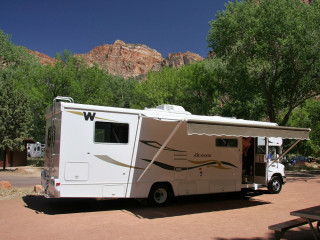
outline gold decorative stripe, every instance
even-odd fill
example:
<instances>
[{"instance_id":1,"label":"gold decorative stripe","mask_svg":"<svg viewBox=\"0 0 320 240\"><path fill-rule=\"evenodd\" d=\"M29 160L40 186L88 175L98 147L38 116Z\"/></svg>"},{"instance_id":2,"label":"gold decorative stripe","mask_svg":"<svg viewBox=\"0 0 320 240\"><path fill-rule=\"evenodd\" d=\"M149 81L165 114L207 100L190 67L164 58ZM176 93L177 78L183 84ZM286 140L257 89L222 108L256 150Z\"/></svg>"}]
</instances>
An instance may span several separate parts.
<instances>
[{"instance_id":1,"label":"gold decorative stripe","mask_svg":"<svg viewBox=\"0 0 320 240\"><path fill-rule=\"evenodd\" d=\"M97 119L109 121L111 122L115 122L115 121L108 119L98 117L94 117Z\"/></svg>"},{"instance_id":2,"label":"gold decorative stripe","mask_svg":"<svg viewBox=\"0 0 320 240\"><path fill-rule=\"evenodd\" d=\"M77 115L83 116L83 113L82 112L74 111L66 111Z\"/></svg>"},{"instance_id":3,"label":"gold decorative stripe","mask_svg":"<svg viewBox=\"0 0 320 240\"><path fill-rule=\"evenodd\" d=\"M208 168L213 167L219 169L231 169L223 166L222 166L221 162L217 162L218 165L217 166L215 165L207 165Z\"/></svg>"},{"instance_id":4,"label":"gold decorative stripe","mask_svg":"<svg viewBox=\"0 0 320 240\"><path fill-rule=\"evenodd\" d=\"M115 160L110 157L106 155L96 155L94 156L102 160L111 164L118 165L118 166L132 168L137 169L144 170L144 168L135 167L130 165L125 164Z\"/></svg>"},{"instance_id":5,"label":"gold decorative stripe","mask_svg":"<svg viewBox=\"0 0 320 240\"><path fill-rule=\"evenodd\" d=\"M220 169L231 169L222 165L232 166L230 167L234 167L238 168L236 166L230 163L222 161L214 160L207 160L201 161L187 160L191 163L196 164L205 164L208 168L211 167L212 167Z\"/></svg>"},{"instance_id":6,"label":"gold decorative stripe","mask_svg":"<svg viewBox=\"0 0 320 240\"><path fill-rule=\"evenodd\" d=\"M194 164L203 164L211 162L214 162L212 161L216 162L216 160L209 160L199 161L187 160L190 162Z\"/></svg>"},{"instance_id":7,"label":"gold decorative stripe","mask_svg":"<svg viewBox=\"0 0 320 240\"><path fill-rule=\"evenodd\" d=\"M80 116L84 116L83 113L84 112L76 111L66 111L69 112L73 114L79 115ZM96 119L108 121L112 122L116 122L115 121L108 119L95 116Z\"/></svg>"}]
</instances>

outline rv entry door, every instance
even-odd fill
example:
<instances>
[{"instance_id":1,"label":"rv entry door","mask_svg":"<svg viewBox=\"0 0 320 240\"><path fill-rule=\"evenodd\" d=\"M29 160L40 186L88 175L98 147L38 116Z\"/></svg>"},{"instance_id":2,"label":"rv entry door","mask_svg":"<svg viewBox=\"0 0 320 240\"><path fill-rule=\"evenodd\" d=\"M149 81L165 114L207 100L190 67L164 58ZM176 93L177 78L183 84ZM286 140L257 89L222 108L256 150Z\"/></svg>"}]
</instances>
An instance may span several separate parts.
<instances>
[{"instance_id":1,"label":"rv entry door","mask_svg":"<svg viewBox=\"0 0 320 240\"><path fill-rule=\"evenodd\" d=\"M259 137L254 140L256 140L255 157L255 172L254 170L255 176L255 183L265 185L267 184L267 177L268 163L268 159L267 155L269 146L268 142L268 138L265 138Z\"/></svg>"}]
</instances>

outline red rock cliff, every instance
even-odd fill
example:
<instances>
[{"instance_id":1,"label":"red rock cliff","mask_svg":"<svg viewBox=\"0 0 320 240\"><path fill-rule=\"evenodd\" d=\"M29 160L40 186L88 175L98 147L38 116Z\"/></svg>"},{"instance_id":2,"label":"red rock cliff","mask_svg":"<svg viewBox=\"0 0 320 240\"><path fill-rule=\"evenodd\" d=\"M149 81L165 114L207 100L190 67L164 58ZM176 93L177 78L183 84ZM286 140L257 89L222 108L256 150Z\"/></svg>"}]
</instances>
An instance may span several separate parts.
<instances>
[{"instance_id":1,"label":"red rock cliff","mask_svg":"<svg viewBox=\"0 0 320 240\"><path fill-rule=\"evenodd\" d=\"M113 45L104 44L106 45L96 47L87 54L78 54L78 56L91 66L93 63L97 63L100 68L107 70L110 74L115 75L119 75L126 78L139 76L140 75L145 74L156 65L160 63L163 59L161 54L155 50L150 48L145 45L139 44L127 44L121 40L117 40Z\"/></svg>"},{"instance_id":2,"label":"red rock cliff","mask_svg":"<svg viewBox=\"0 0 320 240\"><path fill-rule=\"evenodd\" d=\"M42 65L46 65L48 64L55 65L53 64L57 61L53 58L52 58L45 54L35 51L27 49L27 51L31 54L32 54L37 57Z\"/></svg>"},{"instance_id":3,"label":"red rock cliff","mask_svg":"<svg viewBox=\"0 0 320 240\"><path fill-rule=\"evenodd\" d=\"M197 54L188 51L185 53L169 53L167 57L162 61L161 65L162 67L166 66L173 67L180 67L184 65L189 65L193 62L197 61L201 61L205 59L204 58Z\"/></svg>"},{"instance_id":4,"label":"red rock cliff","mask_svg":"<svg viewBox=\"0 0 320 240\"><path fill-rule=\"evenodd\" d=\"M118 75L125 78L135 77L147 74L150 70L155 71L160 71L164 66L173 67L180 67L184 65L188 65L195 61L201 61L204 59L197 54L189 52L183 53L169 53L166 59L162 57L161 53L142 44L127 44L120 40L116 40L113 45L106 44L96 47L86 54L74 54L91 66L95 63L98 64L99 68L103 69L113 75ZM32 54L39 58L40 62L44 65L49 64L53 65L56 61L55 59L36 51L27 50Z\"/></svg>"},{"instance_id":5,"label":"red rock cliff","mask_svg":"<svg viewBox=\"0 0 320 240\"><path fill-rule=\"evenodd\" d=\"M148 47L148 46L141 44L128 44L118 39L113 45L104 44L106 45L96 47L87 54L76 54L83 60L90 65L97 63L100 68L107 70L110 74L119 75L125 78L135 77L147 74L150 70L157 71L161 70L164 66L175 67L179 67L183 65L188 65L193 62L203 60L203 58L197 54L189 52L183 53L174 53L170 54L165 58L157 51Z\"/></svg>"}]
</instances>

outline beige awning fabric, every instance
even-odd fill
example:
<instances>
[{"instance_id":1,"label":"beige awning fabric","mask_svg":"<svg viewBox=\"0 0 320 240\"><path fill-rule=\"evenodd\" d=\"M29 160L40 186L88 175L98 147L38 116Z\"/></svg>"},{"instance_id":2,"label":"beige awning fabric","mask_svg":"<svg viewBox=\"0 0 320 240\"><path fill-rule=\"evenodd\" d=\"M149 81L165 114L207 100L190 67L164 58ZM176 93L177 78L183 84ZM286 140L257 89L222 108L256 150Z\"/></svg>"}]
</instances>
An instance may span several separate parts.
<instances>
[{"instance_id":1,"label":"beige awning fabric","mask_svg":"<svg viewBox=\"0 0 320 240\"><path fill-rule=\"evenodd\" d=\"M218 136L251 137L280 137L284 139L302 139L309 140L309 133L312 129L301 128L285 127L273 125L262 125L264 124L259 125L238 123L228 123L216 122L194 121L188 121L187 126L188 135L194 135L192 134L202 135L214 135Z\"/></svg>"}]
</instances>

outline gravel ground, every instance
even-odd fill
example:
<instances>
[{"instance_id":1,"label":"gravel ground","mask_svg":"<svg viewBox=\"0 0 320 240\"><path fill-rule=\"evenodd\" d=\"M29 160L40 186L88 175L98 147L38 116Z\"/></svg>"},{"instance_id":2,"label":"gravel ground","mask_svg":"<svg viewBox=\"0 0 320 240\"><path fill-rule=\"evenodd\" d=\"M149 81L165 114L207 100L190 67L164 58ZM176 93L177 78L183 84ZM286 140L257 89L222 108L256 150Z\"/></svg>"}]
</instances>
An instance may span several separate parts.
<instances>
[{"instance_id":1,"label":"gravel ground","mask_svg":"<svg viewBox=\"0 0 320 240\"><path fill-rule=\"evenodd\" d=\"M288 183L284 185L282 192L277 195L268 194L266 190L262 190L244 197L239 194L219 194L178 198L169 206L162 208L152 208L144 205L135 200L123 200L63 199L47 199L42 196L30 196L0 201L0 225L1 239L22 239L26 240L49 239L164 239L210 239L223 240L230 239L239 240L250 239L254 240L263 239L274 239L274 231L268 230L267 226L295 218L289 214L292 211L317 205L320 205L320 175L318 174L288 172ZM313 236L307 225L287 231L282 239L313 239Z\"/></svg>"}]
</instances>

